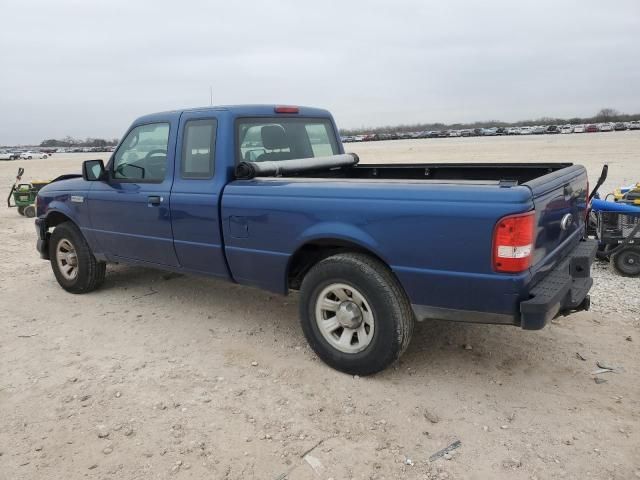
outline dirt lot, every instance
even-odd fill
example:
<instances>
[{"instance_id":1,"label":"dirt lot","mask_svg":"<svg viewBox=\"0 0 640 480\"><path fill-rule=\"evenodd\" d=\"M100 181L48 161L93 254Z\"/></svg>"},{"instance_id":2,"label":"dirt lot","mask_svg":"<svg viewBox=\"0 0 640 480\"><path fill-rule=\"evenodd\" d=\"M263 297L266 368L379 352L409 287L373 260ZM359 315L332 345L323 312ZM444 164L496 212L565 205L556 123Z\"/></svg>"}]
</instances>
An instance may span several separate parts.
<instances>
[{"instance_id":1,"label":"dirt lot","mask_svg":"<svg viewBox=\"0 0 640 480\"><path fill-rule=\"evenodd\" d=\"M509 327L434 322L418 324L410 349L396 366L374 377L354 378L328 369L307 347L297 321L297 301L208 279L177 276L127 266L110 266L103 289L84 296L67 295L56 283L48 264L37 257L33 221L19 216L14 209L0 208L0 298L0 479L126 479L149 478L370 479L459 479L640 479L640 280L613 276L604 264L596 266L593 311L556 320L543 331L527 332ZM348 150L360 153L362 161L572 161L587 164L593 185L604 160L612 166L609 186L640 181L640 131L586 135L400 141L348 145ZM0 182L8 188L18 166L25 166L25 178L44 178L77 171L85 155L55 156L49 159L0 163ZM458 439L462 445L449 456L430 463L429 456ZM593 374L598 362L620 367L617 373Z\"/></svg>"}]
</instances>

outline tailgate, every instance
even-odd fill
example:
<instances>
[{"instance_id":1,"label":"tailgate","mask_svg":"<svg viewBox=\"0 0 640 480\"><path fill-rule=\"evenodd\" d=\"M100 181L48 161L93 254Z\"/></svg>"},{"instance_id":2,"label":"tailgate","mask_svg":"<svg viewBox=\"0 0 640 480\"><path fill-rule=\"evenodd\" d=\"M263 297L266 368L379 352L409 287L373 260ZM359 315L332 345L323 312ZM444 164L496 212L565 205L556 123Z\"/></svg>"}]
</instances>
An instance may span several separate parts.
<instances>
[{"instance_id":1,"label":"tailgate","mask_svg":"<svg viewBox=\"0 0 640 480\"><path fill-rule=\"evenodd\" d=\"M574 165L532 180L524 184L531 189L535 208L536 222L536 228L533 257L531 265L534 283L547 273L583 236L588 194L588 178L584 166Z\"/></svg>"}]
</instances>

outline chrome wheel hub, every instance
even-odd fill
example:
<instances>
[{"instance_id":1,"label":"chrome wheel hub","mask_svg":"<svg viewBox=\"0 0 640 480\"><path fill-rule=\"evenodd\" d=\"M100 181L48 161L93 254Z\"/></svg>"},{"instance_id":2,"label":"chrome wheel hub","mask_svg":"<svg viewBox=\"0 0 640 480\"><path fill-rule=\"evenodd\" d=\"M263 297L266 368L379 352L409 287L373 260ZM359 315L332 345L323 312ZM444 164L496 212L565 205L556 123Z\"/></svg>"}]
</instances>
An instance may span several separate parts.
<instances>
[{"instance_id":1,"label":"chrome wheel hub","mask_svg":"<svg viewBox=\"0 0 640 480\"><path fill-rule=\"evenodd\" d=\"M78 262L76 250L71 242L66 239L61 239L56 246L56 261L60 272L66 280L74 280L78 274Z\"/></svg>"},{"instance_id":2,"label":"chrome wheel hub","mask_svg":"<svg viewBox=\"0 0 640 480\"><path fill-rule=\"evenodd\" d=\"M336 318L339 324L344 328L357 329L362 322L362 313L360 308L354 301L347 300L340 304L336 313Z\"/></svg>"},{"instance_id":3,"label":"chrome wheel hub","mask_svg":"<svg viewBox=\"0 0 640 480\"><path fill-rule=\"evenodd\" d=\"M335 283L329 285L322 290L316 299L315 312L315 318L319 331L327 342L334 348L343 353L359 353L369 346L373 338L375 330L375 321L372 310L363 294L349 284Z\"/></svg>"}]
</instances>

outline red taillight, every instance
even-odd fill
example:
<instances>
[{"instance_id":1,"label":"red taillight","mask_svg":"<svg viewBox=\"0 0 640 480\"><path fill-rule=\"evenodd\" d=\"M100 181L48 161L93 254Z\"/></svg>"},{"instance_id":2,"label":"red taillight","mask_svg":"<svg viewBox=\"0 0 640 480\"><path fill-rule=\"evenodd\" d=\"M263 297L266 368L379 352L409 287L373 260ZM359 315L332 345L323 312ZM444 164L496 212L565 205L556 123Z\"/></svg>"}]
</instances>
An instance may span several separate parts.
<instances>
[{"instance_id":1,"label":"red taillight","mask_svg":"<svg viewBox=\"0 0 640 480\"><path fill-rule=\"evenodd\" d=\"M519 273L529 268L533 252L535 217L535 212L531 211L524 214L520 214L507 216L499 220L494 229L493 242L493 266L496 271L510 273Z\"/></svg>"},{"instance_id":2,"label":"red taillight","mask_svg":"<svg viewBox=\"0 0 640 480\"><path fill-rule=\"evenodd\" d=\"M299 113L299 107L293 106L276 106L275 109L275 113L284 113L295 114Z\"/></svg>"}]
</instances>

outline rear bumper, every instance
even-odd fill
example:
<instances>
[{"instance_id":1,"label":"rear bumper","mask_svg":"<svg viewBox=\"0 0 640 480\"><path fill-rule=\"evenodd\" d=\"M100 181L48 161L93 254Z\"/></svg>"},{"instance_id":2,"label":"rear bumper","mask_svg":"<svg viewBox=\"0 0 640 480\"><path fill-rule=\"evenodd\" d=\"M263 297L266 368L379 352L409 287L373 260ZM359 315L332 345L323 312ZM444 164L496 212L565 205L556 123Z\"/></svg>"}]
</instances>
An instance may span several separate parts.
<instances>
[{"instance_id":1,"label":"rear bumper","mask_svg":"<svg viewBox=\"0 0 640 480\"><path fill-rule=\"evenodd\" d=\"M589 309L590 303L588 293L593 283L590 272L591 266L594 260L598 246L597 241L593 240L584 240L579 243L564 259L537 284L530 290L530 299L520 303L520 324L523 329L534 330L543 328L547 322L560 314L566 314Z\"/></svg>"},{"instance_id":2,"label":"rear bumper","mask_svg":"<svg viewBox=\"0 0 640 480\"><path fill-rule=\"evenodd\" d=\"M49 260L49 242L50 234L47 227L46 220L43 218L35 218L35 225L36 231L38 235L36 247L42 259Z\"/></svg>"}]
</instances>

